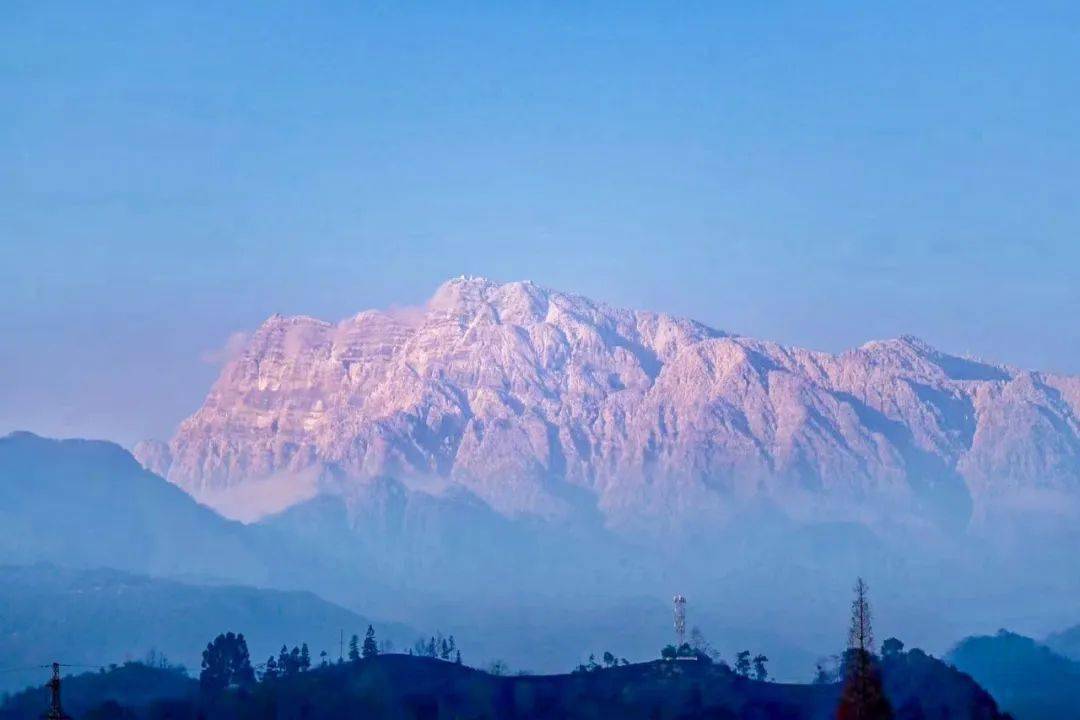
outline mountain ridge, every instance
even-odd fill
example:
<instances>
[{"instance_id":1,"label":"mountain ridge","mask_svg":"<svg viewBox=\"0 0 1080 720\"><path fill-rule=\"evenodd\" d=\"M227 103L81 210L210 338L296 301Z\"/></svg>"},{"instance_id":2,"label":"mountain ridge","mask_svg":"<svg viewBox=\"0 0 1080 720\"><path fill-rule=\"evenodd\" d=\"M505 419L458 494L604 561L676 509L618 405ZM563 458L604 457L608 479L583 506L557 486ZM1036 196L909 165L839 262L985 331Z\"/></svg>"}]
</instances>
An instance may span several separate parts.
<instances>
[{"instance_id":1,"label":"mountain ridge","mask_svg":"<svg viewBox=\"0 0 1080 720\"><path fill-rule=\"evenodd\" d=\"M1002 509L1075 515L1080 479L1080 380L950 355L908 334L832 355L737 335L663 313L625 310L524 282L504 283L463 276L443 284L423 309L396 312L364 311L335 324L304 316L271 316L250 338L243 352L225 366L201 408L183 423L167 446L143 442L135 451L140 461L225 515L251 521L324 493L360 496L375 477L390 476L431 489L462 488L506 516L573 517L585 508L597 508L609 526L629 533L721 524L748 505L764 503L800 519L886 521L933 527L967 527Z\"/></svg>"}]
</instances>

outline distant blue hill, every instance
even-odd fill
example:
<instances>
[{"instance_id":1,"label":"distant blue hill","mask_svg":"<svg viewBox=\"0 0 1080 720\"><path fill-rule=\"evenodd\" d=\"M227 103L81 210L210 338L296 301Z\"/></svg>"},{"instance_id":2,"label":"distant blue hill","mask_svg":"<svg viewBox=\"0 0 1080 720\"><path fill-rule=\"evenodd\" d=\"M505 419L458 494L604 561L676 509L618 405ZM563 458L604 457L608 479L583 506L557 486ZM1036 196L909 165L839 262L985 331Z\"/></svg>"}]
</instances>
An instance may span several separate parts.
<instances>
[{"instance_id":1,"label":"distant blue hill","mask_svg":"<svg viewBox=\"0 0 1080 720\"><path fill-rule=\"evenodd\" d=\"M352 607L365 607L365 598L378 592L370 582L358 582L362 567L351 575L326 566L277 532L224 519L161 478L143 469L126 451L113 443L81 440L49 440L26 432L0 438L0 653L4 667L46 663L54 659L81 664L99 665L141 658L151 649L196 669L202 646L216 634L229 629L248 633L257 660L286 643L310 642L315 653L324 649L336 655L340 630L362 633L370 620L307 592L286 592L259 587L307 590L309 577L336 577L348 589ZM0 672L0 690L15 689L36 678L32 672ZM384 636L405 644L420 635L399 625L387 625Z\"/></svg>"},{"instance_id":2,"label":"distant blue hill","mask_svg":"<svg viewBox=\"0 0 1080 720\"><path fill-rule=\"evenodd\" d=\"M355 556L336 557L293 532L292 528L244 524L221 517L157 475L142 468L126 450L108 441L54 440L19 431L0 440L0 564L53 563L61 567L108 568L202 583L226 583L313 591L351 607L368 607L375 596L384 600L393 594L380 585L369 563L357 562Z\"/></svg>"},{"instance_id":3,"label":"distant blue hill","mask_svg":"<svg viewBox=\"0 0 1080 720\"><path fill-rule=\"evenodd\" d=\"M1077 625L1051 635L1046 640L1046 645L1056 652L1075 661L1080 662L1080 625Z\"/></svg>"},{"instance_id":4,"label":"distant blue hill","mask_svg":"<svg viewBox=\"0 0 1080 720\"><path fill-rule=\"evenodd\" d=\"M44 671L30 667L58 661L75 665L102 667L153 656L155 660L181 664L197 674L203 647L218 633L230 630L246 634L254 663L262 662L281 648L307 642L316 661L324 650L332 659L338 658L340 633L362 635L369 623L374 623L381 639L394 641L400 648L418 635L400 624L382 624L325 601L308 592L287 592L228 585L200 586L111 570L74 570L41 564L21 567L0 566L0 653L5 668L18 668L0 674L0 691L17 689L42 681Z\"/></svg>"},{"instance_id":5,"label":"distant blue hill","mask_svg":"<svg viewBox=\"0 0 1080 720\"><path fill-rule=\"evenodd\" d=\"M959 669L969 674L992 694L1001 706L1018 720L1077 720L1080 716L1080 664L1061 655L1030 638L1001 629L996 635L966 638L955 646L945 658Z\"/></svg>"},{"instance_id":6,"label":"distant blue hill","mask_svg":"<svg viewBox=\"0 0 1080 720\"><path fill-rule=\"evenodd\" d=\"M80 440L52 440L21 432L0 439L0 563L23 564L46 561L69 567L109 567L154 575L199 577L264 584L271 571L243 524L227 520L195 502L182 491L142 468L123 448L108 442Z\"/></svg>"}]
</instances>

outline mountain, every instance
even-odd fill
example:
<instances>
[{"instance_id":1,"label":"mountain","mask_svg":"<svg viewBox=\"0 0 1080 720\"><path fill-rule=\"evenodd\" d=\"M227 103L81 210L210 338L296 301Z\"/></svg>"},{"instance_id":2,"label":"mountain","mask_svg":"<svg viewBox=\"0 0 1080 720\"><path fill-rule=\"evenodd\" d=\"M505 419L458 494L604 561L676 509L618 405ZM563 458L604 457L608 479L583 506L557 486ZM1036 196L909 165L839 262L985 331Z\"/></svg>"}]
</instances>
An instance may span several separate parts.
<instances>
[{"instance_id":1,"label":"mountain","mask_svg":"<svg viewBox=\"0 0 1080 720\"><path fill-rule=\"evenodd\" d=\"M331 494L317 497L250 525L222 518L158 476L144 470L123 448L107 442L47 439L23 432L0 439L0 564L23 565L39 563L84 570L110 568L192 584L239 585L310 592L360 614L424 629L455 634L468 659L478 662L500 659L539 671L553 671L580 662L583 653L608 648L633 659L645 658L670 639L670 588L680 587L694 599L690 620L716 636L726 654L733 654L745 641L778 657L773 669L785 677L805 677L822 648L831 648L839 632L826 631L809 641L756 619L766 607L783 607L798 625L820 631L822 615L841 617L848 585L857 568L845 553L830 552L826 574L819 565L790 566L798 555L785 546L774 551L739 537L729 553L749 568L766 566L789 585L810 583L796 609L769 588L768 576L737 569L721 583L711 568L703 574L696 559L679 560L643 552L592 523L560 524L503 516L471 494L452 488L440 495L417 491L390 477L374 478L362 503ZM803 531L794 542L818 555L823 536L832 544L848 542L850 535L839 531L826 536ZM873 547L872 538L856 535L861 550ZM706 588L719 596L713 604L704 602ZM132 647L135 658L149 647ZM79 619L72 611L55 617Z\"/></svg>"},{"instance_id":2,"label":"mountain","mask_svg":"<svg viewBox=\"0 0 1080 720\"><path fill-rule=\"evenodd\" d=\"M499 676L449 662L402 655L383 655L357 663L316 669L290 677L261 682L250 691L237 691L212 701L200 699L192 682L186 689L168 672L130 666L100 675L80 675L65 681L75 694L69 708L78 717L104 717L154 720L204 717L210 720L265 717L312 718L355 717L396 719L457 717L585 720L595 718L708 718L718 720L782 718L793 720L825 720L834 716L840 689L834 684L796 685L757 681L737 676L727 667L699 661L655 661L570 674ZM901 719L1006 720L990 696L969 678L917 650L887 661L884 668L885 690ZM27 717L41 710L48 698L43 689L21 693L0 707L0 719ZM161 689L159 697L147 699L149 684Z\"/></svg>"},{"instance_id":3,"label":"mountain","mask_svg":"<svg viewBox=\"0 0 1080 720\"><path fill-rule=\"evenodd\" d=\"M844 602L856 574L869 579L885 618L917 644L941 652L946 639L1032 618L1031 594L1041 597L1035 620L1049 628L1072 616L1080 583L1073 549L1080 536L1080 380L947 354L906 335L833 355L758 340L665 314L621 309L528 283L459 278L446 282L422 308L363 312L337 323L274 315L224 368L199 410L181 424L169 443L141 443L137 456L200 502L289 541L327 569L307 572L304 586L335 602L357 608L339 574L363 572L363 584L386 583L388 593L367 592L361 610L426 627L472 633L489 654L540 669L562 667L584 649L579 629L614 626L605 637L587 637L626 654L641 652L670 628L664 609L675 591L692 598L693 620L733 655L748 638L769 638L762 651L799 659L782 676L800 679L843 638ZM497 624L513 617L524 641L545 653L510 647ZM554 639L548 628L564 618L574 631ZM619 617L651 619L630 632L619 627Z\"/></svg>"},{"instance_id":4,"label":"mountain","mask_svg":"<svg viewBox=\"0 0 1080 720\"><path fill-rule=\"evenodd\" d=\"M20 431L0 439L0 563L9 564L48 562L74 567L109 567L147 574L230 580L257 584L265 582L271 573L271 564L251 543L250 534L242 524L222 518L174 486L142 468L126 450L109 442L78 440L51 440Z\"/></svg>"},{"instance_id":5,"label":"mountain","mask_svg":"<svg viewBox=\"0 0 1080 720\"><path fill-rule=\"evenodd\" d=\"M246 585L283 590L311 591L354 610L384 618L383 609L400 619L400 595L379 579L374 563L357 551L335 556L330 542L307 527L306 533L294 532L283 517L277 524L246 525L220 516L173 485L146 470L123 448L104 441L52 440L21 431L0 439L0 565L52 564L58 567L88 570L106 568L205 585Z\"/></svg>"},{"instance_id":6,"label":"mountain","mask_svg":"<svg viewBox=\"0 0 1080 720\"><path fill-rule=\"evenodd\" d=\"M226 365L200 409L183 423L169 443L141 443L137 456L194 497L231 517L254 520L324 494L343 496L349 506L370 504L381 491L377 478L392 477L416 492L471 495L503 516L570 522L593 513L625 537L650 538L721 526L751 509L771 508L799 521L854 521L945 533L1034 512L1070 524L1080 505L1080 378L1036 372L950 355L911 337L873 343L836 355L739 336L669 315L620 309L525 282L506 283L464 277L446 282L423 308L412 311L366 311L335 324L306 317L271 316L251 337L242 353Z\"/></svg>"},{"instance_id":7,"label":"mountain","mask_svg":"<svg viewBox=\"0 0 1080 720\"><path fill-rule=\"evenodd\" d=\"M339 590L346 587L355 602L357 580L363 577L363 567L344 570L322 557L322 547L314 550L266 526L252 527L222 517L175 486L141 467L131 454L119 446L105 441L47 439L23 431L0 438L0 559L1 564L21 565L45 562L72 568L110 568L161 577L181 578L202 583L236 583L292 589L309 589L314 579L340 575ZM371 590L376 590L373 579L365 578Z\"/></svg>"},{"instance_id":8,"label":"mountain","mask_svg":"<svg viewBox=\"0 0 1080 720\"><path fill-rule=\"evenodd\" d=\"M542 669L564 668L578 658L584 643L599 645L624 632L611 618L613 607L626 617L650 613L658 622L621 643L623 652L652 650L666 635L665 608L653 598L636 599L634 588L620 583L634 559L592 526L551 528L507 519L471 495L451 492L439 496L410 491L392 478L376 478L364 502L348 506L340 496L320 496L250 526L221 517L176 487L142 468L124 448L104 441L52 440L21 431L0 439L0 564L17 566L47 563L60 568L95 571L106 568L198 585L240 585L311 592L388 626L388 620L456 634L467 657L480 661L500 658ZM26 572L11 575L9 591L43 595L44 578ZM121 587L132 598L135 585L171 608L167 598L149 593L169 586L118 582L110 585L75 576L69 580L93 587ZM104 654L109 662L139 656L151 647L140 644ZM565 563L568 545L589 549L587 562ZM183 612L162 619L161 634L183 626ZM80 624L77 602L54 616ZM550 633L555 618L574 635ZM256 638L261 629L243 623ZM404 638L409 644L422 632Z\"/></svg>"},{"instance_id":9,"label":"mountain","mask_svg":"<svg viewBox=\"0 0 1080 720\"><path fill-rule=\"evenodd\" d=\"M1076 625L1061 631L1053 634L1046 638L1045 642L1048 647L1060 654L1075 661L1080 662L1080 625Z\"/></svg>"},{"instance_id":10,"label":"mountain","mask_svg":"<svg viewBox=\"0 0 1080 720\"><path fill-rule=\"evenodd\" d=\"M1019 720L1077 720L1080 716L1080 696L1076 693L1080 683L1080 664L1061 656L1030 638L1000 629L996 635L969 637L959 643L946 655L946 660L970 675L991 693L1001 706Z\"/></svg>"},{"instance_id":11,"label":"mountain","mask_svg":"<svg viewBox=\"0 0 1080 720\"><path fill-rule=\"evenodd\" d=\"M73 570L45 564L24 567L0 566L0 652L6 666L21 668L58 661L77 666L107 666L144 658L149 653L197 672L203 646L219 633L229 630L245 633L255 663L263 661L286 643L290 646L308 642L316 659L322 650L337 659L341 632L362 634L370 622L375 622L380 638L402 644L413 640L416 634L400 625L378 623L305 592L284 592L240 586L201 586L110 570ZM41 680L42 669L25 669L0 674L0 691L17 689Z\"/></svg>"}]
</instances>

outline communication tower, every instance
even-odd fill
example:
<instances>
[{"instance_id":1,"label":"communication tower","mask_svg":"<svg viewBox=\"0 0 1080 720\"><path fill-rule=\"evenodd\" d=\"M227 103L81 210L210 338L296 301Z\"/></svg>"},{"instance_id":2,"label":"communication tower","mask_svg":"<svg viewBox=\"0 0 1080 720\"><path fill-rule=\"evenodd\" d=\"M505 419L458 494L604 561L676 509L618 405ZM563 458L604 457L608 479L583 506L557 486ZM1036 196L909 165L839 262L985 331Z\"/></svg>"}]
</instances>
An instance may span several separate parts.
<instances>
[{"instance_id":1,"label":"communication tower","mask_svg":"<svg viewBox=\"0 0 1080 720\"><path fill-rule=\"evenodd\" d=\"M686 613L686 598L680 594L676 594L673 599L674 611L674 626L676 637L676 648L680 647L685 643L686 620L685 611Z\"/></svg>"}]
</instances>

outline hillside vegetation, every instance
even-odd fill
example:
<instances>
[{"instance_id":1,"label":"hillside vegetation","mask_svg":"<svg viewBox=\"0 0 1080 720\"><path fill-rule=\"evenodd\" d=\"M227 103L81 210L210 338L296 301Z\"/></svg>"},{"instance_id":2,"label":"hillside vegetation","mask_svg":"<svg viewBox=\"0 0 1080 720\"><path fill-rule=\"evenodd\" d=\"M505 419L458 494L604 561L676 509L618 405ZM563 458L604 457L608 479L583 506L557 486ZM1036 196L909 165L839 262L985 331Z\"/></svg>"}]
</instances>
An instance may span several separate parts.
<instances>
[{"instance_id":1,"label":"hillside vegetation","mask_svg":"<svg viewBox=\"0 0 1080 720\"><path fill-rule=\"evenodd\" d=\"M701 660L662 660L556 675L503 676L436 659L403 655L383 655L270 678L215 694L172 670L131 665L109 672L80 675L64 682L66 710L78 720L125 718L131 720L223 720L355 718L380 719L498 718L503 719L664 719L675 718L825 720L833 717L841 688L833 683L799 685L763 682L740 676L724 665ZM989 695L968 677L917 650L882 659L886 691L899 719L997 720L1004 718ZM17 695L0 709L0 720L18 720L38 714L48 701L45 689L36 689ZM143 689L157 687L154 698Z\"/></svg>"}]
</instances>

